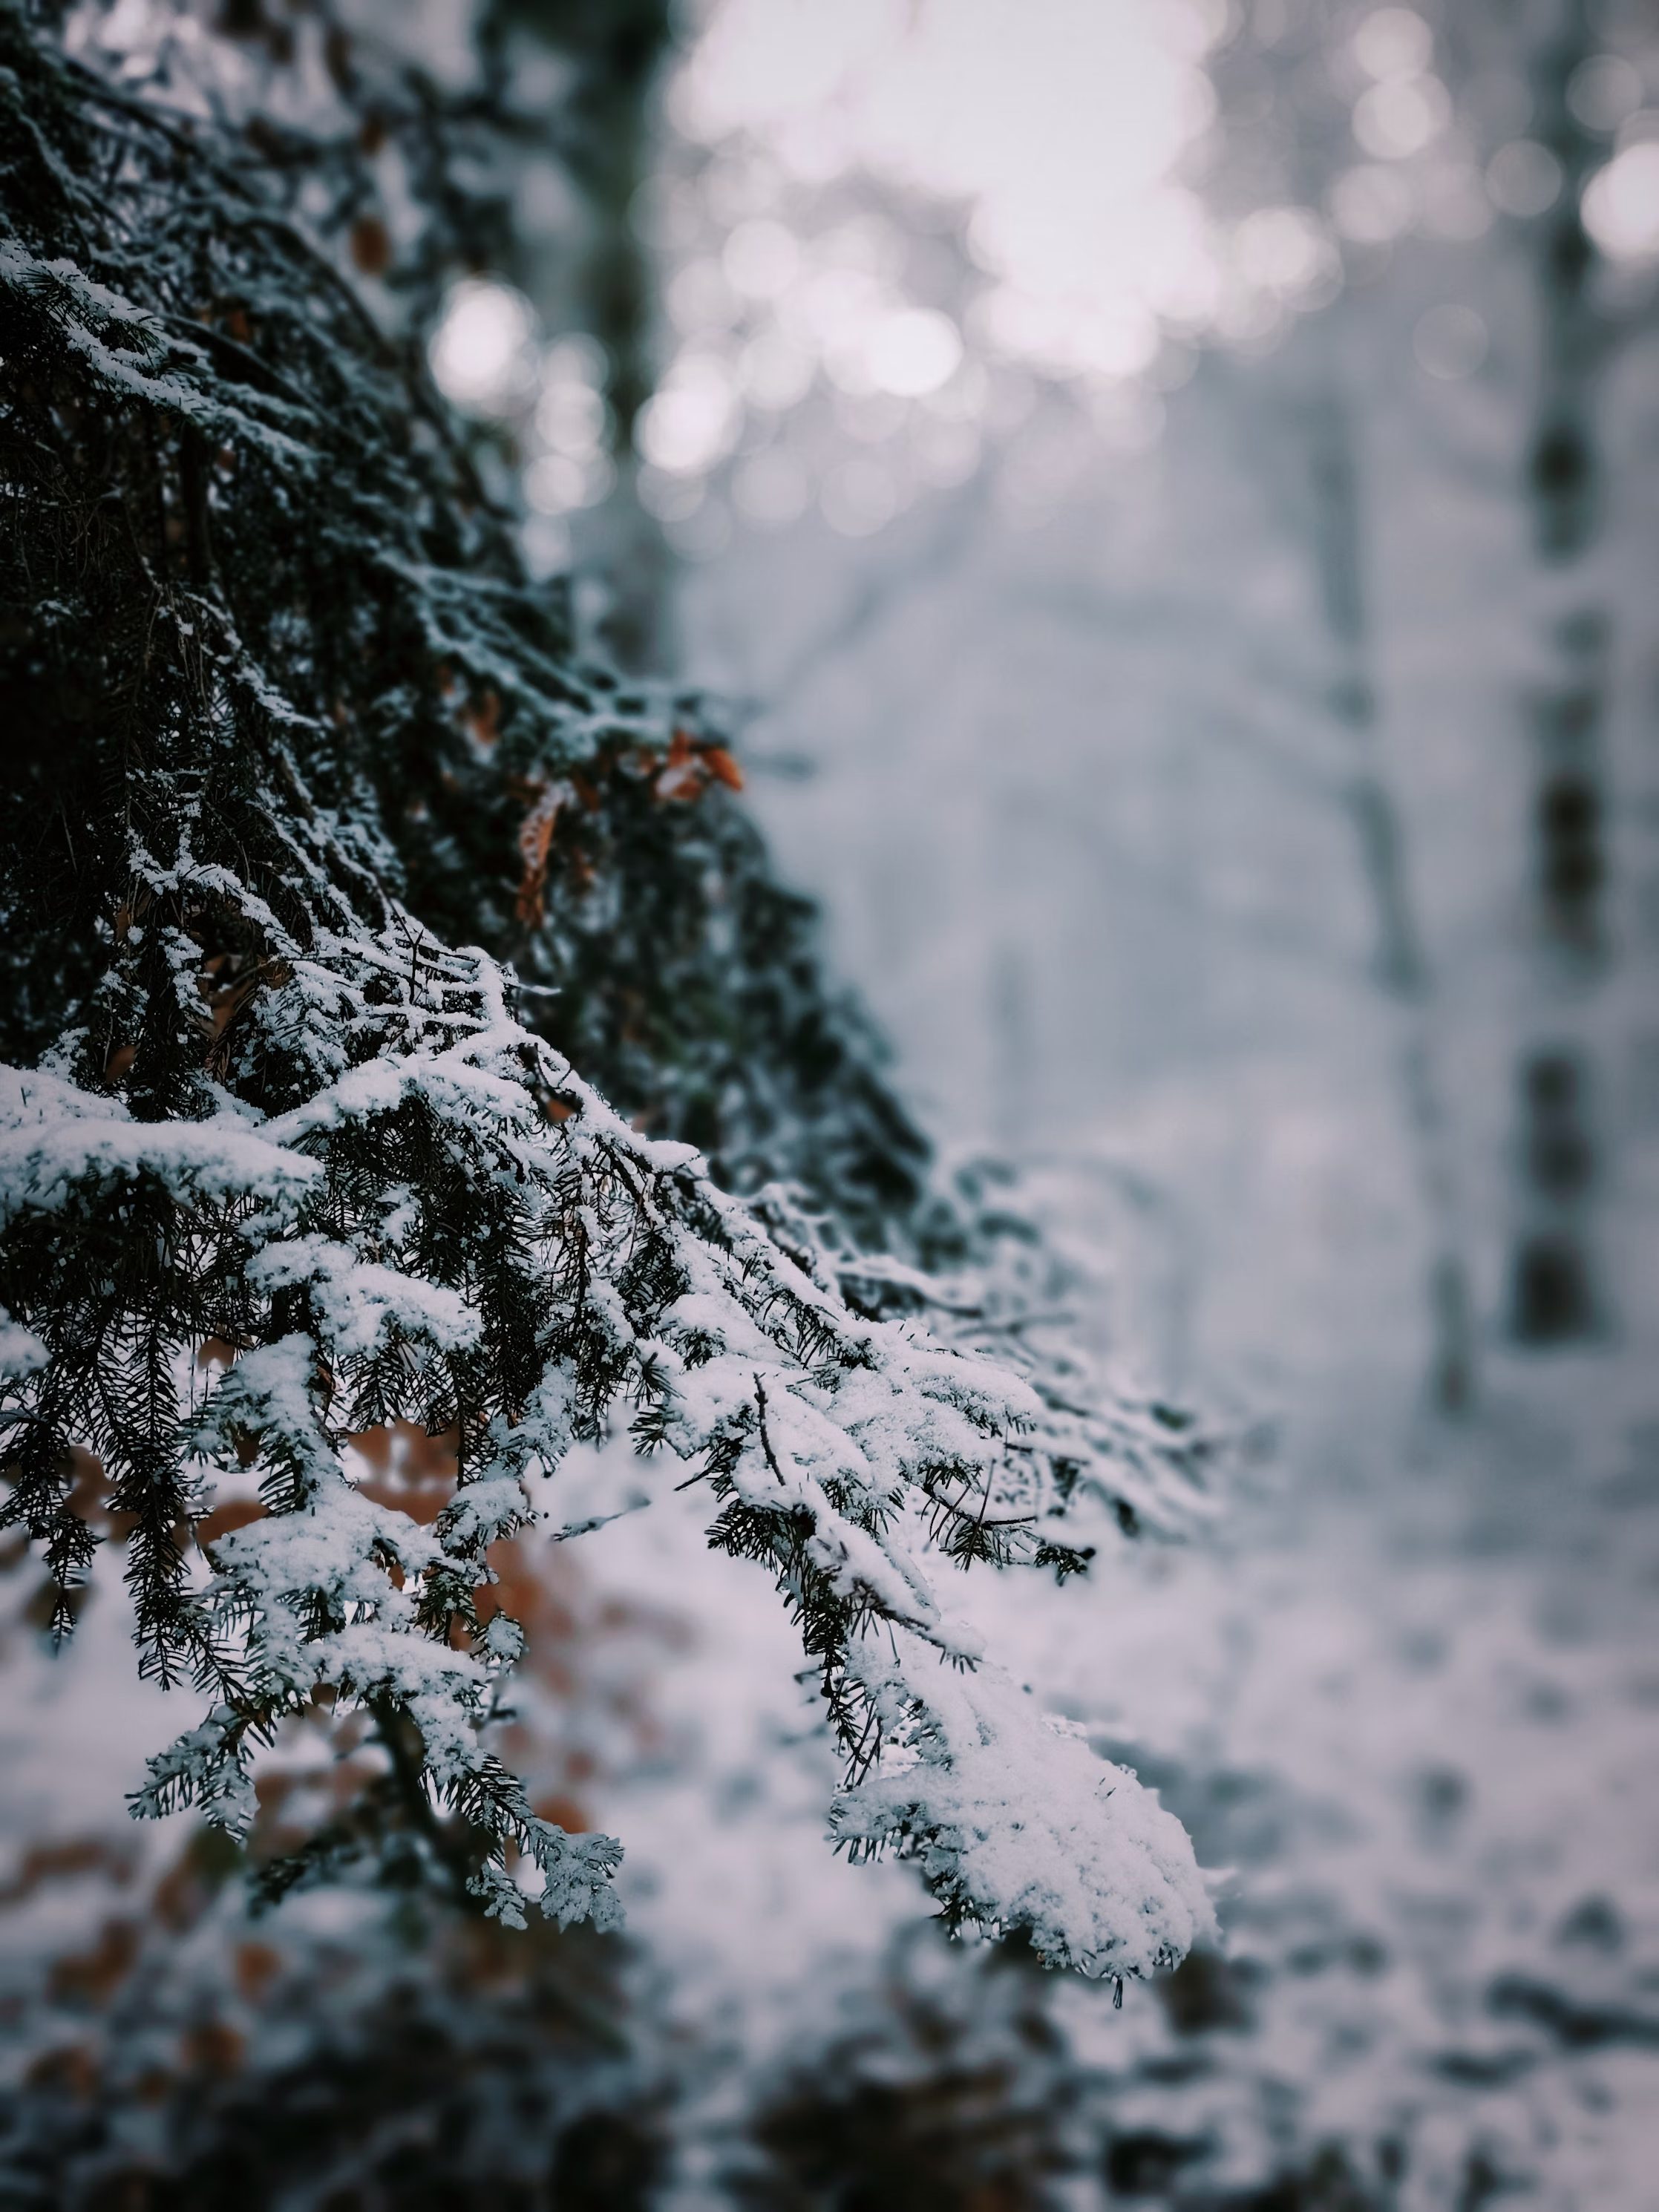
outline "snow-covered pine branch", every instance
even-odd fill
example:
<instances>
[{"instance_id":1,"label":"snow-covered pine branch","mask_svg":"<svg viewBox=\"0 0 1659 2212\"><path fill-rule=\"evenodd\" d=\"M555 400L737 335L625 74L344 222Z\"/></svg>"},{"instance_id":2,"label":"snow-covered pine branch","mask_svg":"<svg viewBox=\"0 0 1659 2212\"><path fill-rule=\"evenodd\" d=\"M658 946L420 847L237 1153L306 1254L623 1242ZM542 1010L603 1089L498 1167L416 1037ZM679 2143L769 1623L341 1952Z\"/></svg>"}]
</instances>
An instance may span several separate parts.
<instances>
[{"instance_id":1,"label":"snow-covered pine branch","mask_svg":"<svg viewBox=\"0 0 1659 2212\"><path fill-rule=\"evenodd\" d=\"M326 1698L370 1715L404 1803L405 1851L510 1921L531 1893L559 1921L612 1918L617 1844L542 1820L489 1745L495 1696L520 1641L504 1616L478 1617L489 1545L527 1517L526 1481L623 1420L667 1480L708 1483L714 1544L766 1565L798 1620L848 1765L833 1820L849 1845L912 1853L953 1921L1026 1931L1045 1960L1120 1976L1173 1961L1209 1919L1187 1838L1135 1781L1054 1728L953 1619L927 1577L927 1555L1081 1565L1064 1522L1085 1456L1112 1458L1111 1428L927 1316L964 1300L915 1278L903 1300L848 1301L856 1257L820 1266L719 1185L693 1146L642 1135L511 1011L512 975L488 950L455 949L404 896L412 881L453 913L489 824L598 764L689 750L659 703L574 664L556 617L524 583L439 414L324 263L204 146L59 60L9 14L0 19L7 242L0 269L9 498L7 672L25 738L9 767L3 884L10 1003L0 1165L0 1296L9 1312L6 1516L43 1545L66 1602L94 1542L70 1501L69 1451L95 1452L130 1523L129 1569L145 1668L207 1693L207 1716L157 1763L138 1810L196 1802L234 1831L248 1818L250 1761L284 1718ZM455 1497L430 1528L368 1500L350 1479L351 1436L398 1419L458 1437ZM265 1510L193 1559L190 1528L246 1468ZM375 1839L337 1837L271 1883L330 1872ZM1194 1471L1150 1452L1124 1495ZM220 1381L202 1387L195 1359L209 1339L234 1353Z\"/></svg>"}]
</instances>

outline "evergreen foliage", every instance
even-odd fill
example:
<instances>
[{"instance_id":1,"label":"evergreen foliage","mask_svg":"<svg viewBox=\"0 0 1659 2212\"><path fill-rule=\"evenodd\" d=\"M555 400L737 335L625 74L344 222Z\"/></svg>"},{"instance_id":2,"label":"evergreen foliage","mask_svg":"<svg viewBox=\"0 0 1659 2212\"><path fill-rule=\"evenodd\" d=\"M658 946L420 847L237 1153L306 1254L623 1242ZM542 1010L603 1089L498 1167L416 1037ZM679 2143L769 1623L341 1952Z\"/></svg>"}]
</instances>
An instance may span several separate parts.
<instances>
[{"instance_id":1,"label":"evergreen foliage","mask_svg":"<svg viewBox=\"0 0 1659 2212\"><path fill-rule=\"evenodd\" d=\"M757 842L726 803L732 764L694 708L577 664L556 600L526 586L507 528L420 376L251 172L189 127L81 70L8 9L0 15L0 331L9 530L3 559L5 1032L0 1296L9 1311L5 1516L44 1548L64 1634L96 1540L71 1501L72 1450L96 1453L124 1517L143 1668L206 1693L206 1717L155 1764L139 1811L197 1803L234 1833L252 1817L252 1763L286 1717L331 1701L371 1716L385 1756L382 1794L266 1875L272 1891L359 1867L468 1896L517 1925L529 1895L557 1922L613 1922L617 1844L543 1820L490 1745L520 1639L505 1613L480 1617L489 1547L526 1522L528 1483L621 1424L670 1480L709 1485L713 1544L767 1566L800 1627L848 1765L832 1819L844 1844L915 1856L951 1922L1024 1929L1044 1960L1121 1976L1170 1962L1209 1919L1185 1835L1132 1778L1051 1726L938 1600L921 1557L1082 1567L1091 1504L1127 1521L1182 1509L1206 1449L1172 1413L1090 1401L1078 1364L1010 1322L1007 1222L927 1194L923 1148L890 1102L854 1019L823 998L798 908L766 884ZM430 1528L369 1498L353 1480L352 1437L401 1419L457 1437L455 1496ZM526 1024L509 955L562 989L547 1035ZM190 1532L212 1507L242 1499L251 1517L195 1554ZM593 1071L672 1134L647 1135L605 1103ZM731 1195L689 1136L741 1188L781 1169L806 1188ZM855 1233L908 1224L898 1258L862 1257Z\"/></svg>"}]
</instances>

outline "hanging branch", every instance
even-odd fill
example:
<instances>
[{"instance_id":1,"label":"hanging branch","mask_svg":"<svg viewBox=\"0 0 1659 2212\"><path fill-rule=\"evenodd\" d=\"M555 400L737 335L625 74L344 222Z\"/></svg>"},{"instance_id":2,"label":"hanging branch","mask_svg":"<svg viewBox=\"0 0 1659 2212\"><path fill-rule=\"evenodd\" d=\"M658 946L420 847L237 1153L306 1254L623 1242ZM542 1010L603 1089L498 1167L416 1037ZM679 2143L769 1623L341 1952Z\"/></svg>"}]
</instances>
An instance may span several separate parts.
<instances>
[{"instance_id":1,"label":"hanging branch","mask_svg":"<svg viewBox=\"0 0 1659 2212\"><path fill-rule=\"evenodd\" d=\"M0 1076L0 1297L7 1309L3 1516L45 1548L65 1634L94 1543L70 1496L70 1450L95 1453L124 1515L143 1668L199 1687L207 1711L151 1768L138 1812L193 1804L243 1833L259 1747L319 1698L373 1717L405 1817L398 1848L502 1918L614 1921L617 1844L543 1820L489 1744L498 1688L524 1640L505 1613L481 1613L489 1547L529 1519L528 1484L617 1426L709 1482L714 1545L769 1569L819 1675L848 1772L831 1818L848 1849L914 1856L951 1922L1027 1930L1042 1957L1095 1972L1145 1972L1178 1957L1210 1917L1185 1834L1133 1778L1052 1726L939 1601L924 1565L932 1522L947 1556L1040 1559L1085 1492L1111 1497L1109 1432L970 1344L931 1333L926 1276L863 1304L843 1295L840 1232L827 1244L787 1193L755 1207L722 1188L695 1147L630 1127L559 1049L508 1011L514 981L487 949L456 949L438 922L459 909L462 853L520 781L590 782L606 761L695 751L654 700L579 667L494 519L470 506L427 397L367 341L309 246L258 215L255 185L68 66L0 15L0 304L7 475L16 523L3 557L6 674L24 737L9 762L1 867L12 1066ZM350 1437L394 1419L458 1438L455 1493L429 1527L372 1499L353 1480ZM370 1820L274 1875L278 1888L385 1855L385 1831ZM1199 1462L1124 1454L1126 1492L1175 1507ZM189 1535L219 1497L254 1482L263 1512L196 1553ZM234 318L271 376L243 375L190 326ZM235 1352L205 1396L184 1383L209 1338Z\"/></svg>"}]
</instances>

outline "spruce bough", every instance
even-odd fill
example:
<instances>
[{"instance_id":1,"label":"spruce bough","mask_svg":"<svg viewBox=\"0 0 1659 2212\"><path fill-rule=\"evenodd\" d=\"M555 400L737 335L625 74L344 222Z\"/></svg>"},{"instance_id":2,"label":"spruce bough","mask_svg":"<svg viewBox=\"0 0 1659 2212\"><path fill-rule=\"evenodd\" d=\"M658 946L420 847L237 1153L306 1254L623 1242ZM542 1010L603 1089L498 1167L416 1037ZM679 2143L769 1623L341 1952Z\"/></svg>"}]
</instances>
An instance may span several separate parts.
<instances>
[{"instance_id":1,"label":"spruce bough","mask_svg":"<svg viewBox=\"0 0 1659 2212\"><path fill-rule=\"evenodd\" d=\"M44 1550L64 1633L96 1540L71 1500L74 1452L95 1454L125 1522L142 1668L204 1693L206 1714L155 1763L137 1810L197 1804L234 1833L250 1820L252 1762L286 1717L326 1700L372 1718L399 1815L337 1826L264 1877L271 1890L368 1863L463 1891L500 1917L614 1922L617 1844L540 1819L489 1741L520 1638L505 1614L479 1618L489 1547L529 1517L528 1486L580 1441L628 1429L659 1483L707 1485L713 1544L767 1567L799 1625L846 1763L830 1824L848 1849L913 1856L951 1922L1027 1933L1042 1959L1121 1977L1175 1961L1210 1918L1186 1836L1133 1778L1053 1724L952 1618L926 1571L929 1559L1081 1568L1091 1512L1139 1520L1180 1509L1203 1457L1172 1414L1087 1396L1080 1370L1017 1347L971 1212L914 1201L911 1251L870 1255L854 1236L901 1208L915 1148L890 1120L892 1177L872 1172L884 1126L866 1070L842 1207L775 1185L734 1196L690 1142L641 1133L526 1017L514 971L601 988L571 969L578 894L549 878L560 810L617 839L726 803L664 786L721 781L717 748L686 706L577 664L554 601L531 590L442 411L319 252L207 140L70 64L0 13L0 420L8 509L0 634L10 726L0 862L7 989L0 1200L7 1519ZM430 1527L368 1498L352 1480L351 1437L396 1419L456 1437L454 1497ZM198 1551L190 1533L216 1504L257 1497L258 1514ZM672 871L714 833L690 826L670 836L659 866ZM738 1111L754 1184L768 1116Z\"/></svg>"}]
</instances>

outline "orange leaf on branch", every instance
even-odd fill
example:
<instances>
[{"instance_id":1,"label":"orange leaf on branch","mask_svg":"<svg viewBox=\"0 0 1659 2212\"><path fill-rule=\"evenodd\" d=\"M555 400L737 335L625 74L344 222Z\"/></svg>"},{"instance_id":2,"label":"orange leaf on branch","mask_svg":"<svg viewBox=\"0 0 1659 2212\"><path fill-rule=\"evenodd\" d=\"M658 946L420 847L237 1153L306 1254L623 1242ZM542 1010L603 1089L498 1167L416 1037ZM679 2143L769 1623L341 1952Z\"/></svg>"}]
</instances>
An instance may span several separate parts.
<instances>
[{"instance_id":1,"label":"orange leaf on branch","mask_svg":"<svg viewBox=\"0 0 1659 2212\"><path fill-rule=\"evenodd\" d=\"M524 865L515 908L520 921L532 928L539 925L544 917L544 897L551 839L559 809L560 793L555 787L544 787L525 817L519 833L519 845Z\"/></svg>"},{"instance_id":2,"label":"orange leaf on branch","mask_svg":"<svg viewBox=\"0 0 1659 2212\"><path fill-rule=\"evenodd\" d=\"M700 748L700 758L709 774L733 792L741 792L745 785L740 768L725 747L717 744L708 744Z\"/></svg>"},{"instance_id":3,"label":"orange leaf on branch","mask_svg":"<svg viewBox=\"0 0 1659 2212\"><path fill-rule=\"evenodd\" d=\"M665 765L653 785L654 795L659 799L691 799L699 795L704 780L688 732L678 727L673 731Z\"/></svg>"}]
</instances>

